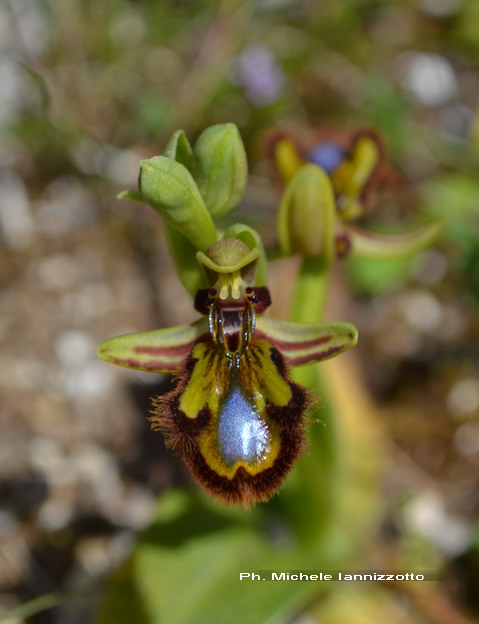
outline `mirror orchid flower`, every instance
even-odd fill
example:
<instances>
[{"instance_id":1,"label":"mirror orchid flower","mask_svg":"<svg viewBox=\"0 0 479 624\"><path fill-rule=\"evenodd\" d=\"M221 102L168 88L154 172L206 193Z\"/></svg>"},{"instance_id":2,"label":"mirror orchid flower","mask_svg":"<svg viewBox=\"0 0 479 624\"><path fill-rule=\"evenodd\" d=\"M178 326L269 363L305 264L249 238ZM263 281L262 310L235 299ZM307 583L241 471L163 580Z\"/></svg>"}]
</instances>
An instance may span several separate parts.
<instances>
[{"instance_id":1,"label":"mirror orchid flower","mask_svg":"<svg viewBox=\"0 0 479 624\"><path fill-rule=\"evenodd\" d=\"M342 322L305 324L277 320L264 314L271 301L267 286L257 286L256 276L261 251L256 247L250 248L238 238L222 238L211 245L206 252L197 252L197 259L209 283L209 287L196 292L195 307L202 316L192 324L111 338L102 343L98 352L101 359L122 366L155 373L170 373L176 376L176 387L170 392L153 400L152 427L164 434L167 445L176 451L187 465L195 481L213 496L228 504L240 503L245 509L257 502L268 500L278 490L305 446L304 418L312 399L310 391L291 380L290 368L331 358L353 346L358 339L354 325Z\"/></svg>"}]
</instances>

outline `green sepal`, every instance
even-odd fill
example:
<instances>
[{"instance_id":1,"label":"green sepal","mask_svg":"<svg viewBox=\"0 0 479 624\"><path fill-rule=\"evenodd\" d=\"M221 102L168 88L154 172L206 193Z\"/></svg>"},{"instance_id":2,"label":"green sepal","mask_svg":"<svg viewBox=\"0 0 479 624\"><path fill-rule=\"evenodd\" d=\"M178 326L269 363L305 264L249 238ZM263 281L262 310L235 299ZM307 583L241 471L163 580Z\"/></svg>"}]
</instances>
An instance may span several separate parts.
<instances>
[{"instance_id":1,"label":"green sepal","mask_svg":"<svg viewBox=\"0 0 479 624\"><path fill-rule=\"evenodd\" d=\"M263 337L274 345L282 354L290 366L298 366L331 358L353 347L357 343L358 333L355 325L345 322L298 323L278 320L270 317L258 316L256 320L256 331L255 338Z\"/></svg>"},{"instance_id":2,"label":"green sepal","mask_svg":"<svg viewBox=\"0 0 479 624\"><path fill-rule=\"evenodd\" d=\"M190 171L193 152L190 144L183 130L179 129L173 133L163 153L164 156L180 163Z\"/></svg>"},{"instance_id":3,"label":"green sepal","mask_svg":"<svg viewBox=\"0 0 479 624\"><path fill-rule=\"evenodd\" d=\"M190 240L197 249L206 250L216 239L216 229L195 182L188 170L181 164L164 156L158 156L141 161L139 184L140 192L145 199L164 219L167 223L179 231Z\"/></svg>"},{"instance_id":4,"label":"green sepal","mask_svg":"<svg viewBox=\"0 0 479 624\"><path fill-rule=\"evenodd\" d=\"M260 236L256 230L247 225L239 223L235 223L228 227L224 233L223 238L237 238L247 245L250 250L258 249L259 253L257 258L256 273L254 283L255 286L265 286L267 283L267 263L266 254L262 240Z\"/></svg>"},{"instance_id":5,"label":"green sepal","mask_svg":"<svg viewBox=\"0 0 479 624\"><path fill-rule=\"evenodd\" d=\"M242 199L247 184L247 159L243 143L237 127L232 123L213 125L202 132L195 145L193 152L192 172L207 208L212 216L217 217L224 215L237 205Z\"/></svg>"},{"instance_id":6,"label":"green sepal","mask_svg":"<svg viewBox=\"0 0 479 624\"><path fill-rule=\"evenodd\" d=\"M351 244L351 256L366 258L389 259L401 258L406 257L418 252L430 245L437 238L442 226L442 221L436 220L410 233L399 235L383 235L367 232L361 229L355 227L349 226L344 230Z\"/></svg>"},{"instance_id":7,"label":"green sepal","mask_svg":"<svg viewBox=\"0 0 479 624\"><path fill-rule=\"evenodd\" d=\"M333 191L329 177L320 167L312 164L306 164L299 169L286 187L281 200L278 219L278 232L280 247L283 254L288 255L297 252L307 257L322 258L326 263L330 263L334 258L335 253L334 249L335 203Z\"/></svg>"},{"instance_id":8,"label":"green sepal","mask_svg":"<svg viewBox=\"0 0 479 624\"><path fill-rule=\"evenodd\" d=\"M196 258L197 249L189 239L176 229L165 223L165 234L170 254L174 263L176 271L181 282L190 295L194 296L198 290L208 286L205 276Z\"/></svg>"},{"instance_id":9,"label":"green sepal","mask_svg":"<svg viewBox=\"0 0 479 624\"><path fill-rule=\"evenodd\" d=\"M179 371L196 341L202 336L208 333L207 319L202 318L193 323L169 328L139 333L126 334L109 339L101 343L98 349L98 357L102 360L124 367L156 373L174 373Z\"/></svg>"}]
</instances>

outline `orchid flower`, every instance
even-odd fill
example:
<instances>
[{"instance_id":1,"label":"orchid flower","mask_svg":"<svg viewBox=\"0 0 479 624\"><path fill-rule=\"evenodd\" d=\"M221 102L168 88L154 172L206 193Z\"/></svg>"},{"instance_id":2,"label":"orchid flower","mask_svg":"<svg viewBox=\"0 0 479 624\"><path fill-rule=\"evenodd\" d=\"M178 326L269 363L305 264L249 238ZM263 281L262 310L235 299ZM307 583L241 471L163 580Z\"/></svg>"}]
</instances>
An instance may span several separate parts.
<instances>
[{"instance_id":1,"label":"orchid flower","mask_svg":"<svg viewBox=\"0 0 479 624\"><path fill-rule=\"evenodd\" d=\"M219 239L212 217L228 212L240 201L246 182L246 159L239 134L233 123L207 128L192 150L182 130L174 134L164 154L140 163L139 191L126 191L122 196L149 203L158 211L165 221L168 240L180 279L194 298L194 306L201 316L191 324L110 338L101 344L98 352L101 359L118 365L154 373L170 373L176 376L176 386L172 391L153 400L152 426L163 433L168 446L176 451L188 467L194 480L210 494L227 504L241 503L246 509L255 503L268 500L278 490L305 446L305 415L312 401L311 391L292 381L289 368L331 358L354 346L357 340L357 329L349 323L299 323L277 320L264 314L271 301L266 282L266 259L260 236L251 228L242 224L232 225Z\"/></svg>"},{"instance_id":2,"label":"orchid flower","mask_svg":"<svg viewBox=\"0 0 479 624\"><path fill-rule=\"evenodd\" d=\"M316 208L308 208L315 203L329 204L329 208L323 215L331 220L334 231L333 246L330 250L330 260L348 255L381 259L409 256L426 247L437 237L442 224L436 220L408 233L396 235L381 235L350 224L363 215L366 207L374 198L376 190L385 176L385 151L377 134L372 130L365 128L354 132L346 143L336 140L324 140L308 148L291 134L282 132L276 133L269 142L269 150L277 174L286 186L282 198L279 217L279 240L282 252L288 254L297 251L306 256L315 257L317 240L323 240L324 220L316 219ZM291 236L291 223L293 219L301 221L302 236L307 235L310 241L315 241L315 245L297 245ZM293 204L302 205L299 209Z\"/></svg>"}]
</instances>

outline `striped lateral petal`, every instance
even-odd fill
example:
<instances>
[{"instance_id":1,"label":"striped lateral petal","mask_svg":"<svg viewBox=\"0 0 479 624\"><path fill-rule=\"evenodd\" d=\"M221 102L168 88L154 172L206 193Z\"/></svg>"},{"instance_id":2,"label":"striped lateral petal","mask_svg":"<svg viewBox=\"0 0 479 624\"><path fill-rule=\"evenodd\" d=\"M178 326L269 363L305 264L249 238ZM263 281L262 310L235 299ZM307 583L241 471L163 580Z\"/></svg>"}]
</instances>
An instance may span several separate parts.
<instances>
[{"instance_id":1,"label":"striped lateral petal","mask_svg":"<svg viewBox=\"0 0 479 624\"><path fill-rule=\"evenodd\" d=\"M347 350L357 343L357 330L352 324L344 322L320 323L315 324L297 323L282 321L267 317L257 316L255 339L264 338L275 346L282 354L289 366L297 366L327 359Z\"/></svg>"},{"instance_id":2,"label":"striped lateral petal","mask_svg":"<svg viewBox=\"0 0 479 624\"><path fill-rule=\"evenodd\" d=\"M431 244L438 235L442 226L441 222L436 220L410 233L399 235L382 235L364 231L355 227L348 227L345 231L351 243L351 252L355 257L374 258L381 258L381 259L406 257L418 252Z\"/></svg>"},{"instance_id":3,"label":"striped lateral petal","mask_svg":"<svg viewBox=\"0 0 479 624\"><path fill-rule=\"evenodd\" d=\"M169 328L140 333L127 334L108 339L100 344L98 351L99 358L105 361L125 367L157 373L176 373L181 369L184 361L199 338L208 334L208 319L202 318L193 323Z\"/></svg>"}]
</instances>

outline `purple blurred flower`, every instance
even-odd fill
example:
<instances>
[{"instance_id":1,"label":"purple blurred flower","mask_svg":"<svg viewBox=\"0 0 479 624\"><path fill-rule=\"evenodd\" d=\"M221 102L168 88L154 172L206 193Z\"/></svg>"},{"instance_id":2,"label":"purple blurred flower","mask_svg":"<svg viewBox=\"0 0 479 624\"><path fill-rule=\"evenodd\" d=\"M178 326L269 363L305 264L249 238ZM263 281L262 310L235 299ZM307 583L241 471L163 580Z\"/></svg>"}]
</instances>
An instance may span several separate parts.
<instances>
[{"instance_id":1,"label":"purple blurred flower","mask_svg":"<svg viewBox=\"0 0 479 624\"><path fill-rule=\"evenodd\" d=\"M244 51L236 60L233 77L235 83L244 86L248 98L252 103L258 106L264 106L272 103L277 100L285 85L285 76L278 64L274 55L268 48L258 45L247 47Z\"/></svg>"}]
</instances>

